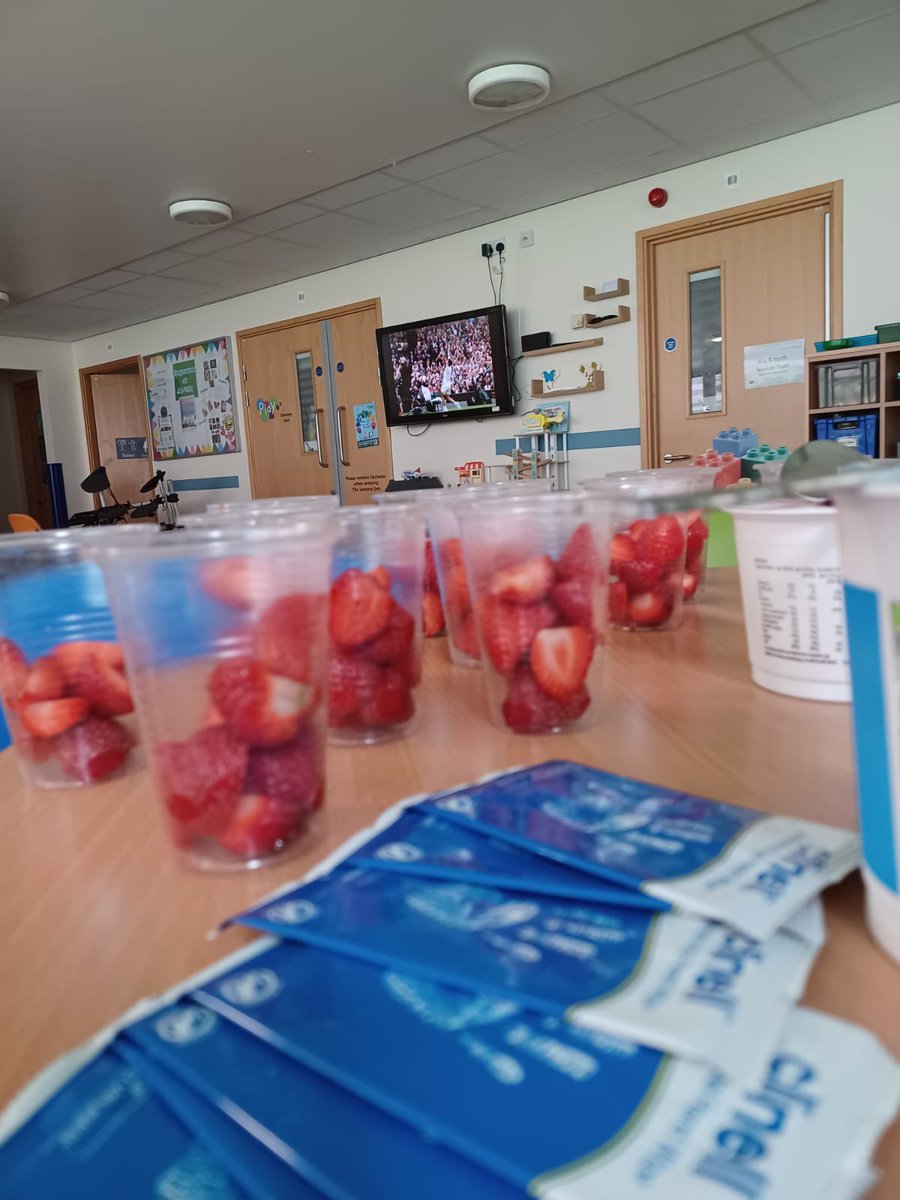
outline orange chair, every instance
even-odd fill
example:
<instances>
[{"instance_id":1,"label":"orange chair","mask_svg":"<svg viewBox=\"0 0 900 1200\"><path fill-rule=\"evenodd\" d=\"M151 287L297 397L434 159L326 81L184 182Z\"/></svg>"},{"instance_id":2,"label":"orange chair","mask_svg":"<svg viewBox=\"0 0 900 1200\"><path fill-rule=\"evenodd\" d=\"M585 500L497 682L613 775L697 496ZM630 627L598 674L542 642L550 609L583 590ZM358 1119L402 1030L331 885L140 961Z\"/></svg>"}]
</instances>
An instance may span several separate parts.
<instances>
[{"instance_id":1,"label":"orange chair","mask_svg":"<svg viewBox=\"0 0 900 1200\"><path fill-rule=\"evenodd\" d=\"M8 519L11 530L15 533L23 533L41 531L42 527L34 518L27 514L19 513L9 513Z\"/></svg>"}]
</instances>

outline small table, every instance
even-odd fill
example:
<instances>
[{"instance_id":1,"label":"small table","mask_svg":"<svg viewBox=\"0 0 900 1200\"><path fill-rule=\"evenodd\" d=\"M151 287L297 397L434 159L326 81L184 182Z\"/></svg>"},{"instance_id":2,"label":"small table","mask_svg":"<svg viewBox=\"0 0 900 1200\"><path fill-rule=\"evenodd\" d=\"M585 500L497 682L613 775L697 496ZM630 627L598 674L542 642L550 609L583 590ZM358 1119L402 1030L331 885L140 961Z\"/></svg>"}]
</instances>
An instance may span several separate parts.
<instances>
[{"instance_id":1,"label":"small table","mask_svg":"<svg viewBox=\"0 0 900 1200\"><path fill-rule=\"evenodd\" d=\"M0 1105L43 1066L118 1016L138 999L161 991L248 941L252 933L234 927L214 941L205 935L223 919L301 874L403 796L459 785L491 771L552 758L569 758L687 791L847 827L855 825L854 779L849 706L792 700L756 687L750 680L736 571L712 570L706 600L686 610L683 628L671 634L611 634L608 639L602 724L575 735L522 737L496 729L488 721L479 672L451 667L443 638L426 643L419 727L411 738L376 747L329 749L327 800L319 840L270 869L230 875L202 875L178 867L170 850L146 772L87 791L30 792L23 786L12 750L0 754L0 873L2 892L0 935ZM862 886L856 876L826 894L829 940L814 970L804 999L813 1006L869 1028L900 1056L900 970L877 949L864 928ZM900 1122L885 1137L877 1160L884 1175L871 1200L895 1200L900 1193Z\"/></svg>"}]
</instances>

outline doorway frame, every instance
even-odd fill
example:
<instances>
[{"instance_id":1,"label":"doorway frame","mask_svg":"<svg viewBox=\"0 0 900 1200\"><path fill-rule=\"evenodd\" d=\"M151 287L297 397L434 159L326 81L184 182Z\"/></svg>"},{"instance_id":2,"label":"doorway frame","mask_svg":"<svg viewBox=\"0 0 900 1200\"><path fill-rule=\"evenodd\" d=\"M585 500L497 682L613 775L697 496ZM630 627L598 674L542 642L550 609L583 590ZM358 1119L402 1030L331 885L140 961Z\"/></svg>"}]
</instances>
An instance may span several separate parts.
<instances>
[{"instance_id":1,"label":"doorway frame","mask_svg":"<svg viewBox=\"0 0 900 1200\"><path fill-rule=\"evenodd\" d=\"M291 329L374 308L377 328L383 325L382 309L380 296L367 299L278 321L236 331L234 336L237 350L240 383L244 401L245 443L248 456L251 496L255 499L257 495L256 467L252 436L250 432L250 401L246 386L247 378L243 350L243 339Z\"/></svg>"},{"instance_id":2,"label":"doorway frame","mask_svg":"<svg viewBox=\"0 0 900 1200\"><path fill-rule=\"evenodd\" d=\"M124 368L135 367L143 385L143 361L141 355L137 355L85 367L79 369L79 381L82 400L82 407L90 471L96 470L100 465L99 443L97 434L92 389L90 379L92 375L122 373ZM144 417L147 429L148 459L150 464L151 474L153 469L152 442L148 411L145 403L144 408ZM100 495L93 495L93 503L95 509L100 507Z\"/></svg>"},{"instance_id":3,"label":"doorway frame","mask_svg":"<svg viewBox=\"0 0 900 1200\"><path fill-rule=\"evenodd\" d=\"M659 426L658 355L659 337L655 317L656 275L656 248L661 245L774 217L826 206L831 214L828 251L829 337L839 337L843 328L843 180L836 181L639 231L636 235L641 456L641 467L660 466Z\"/></svg>"}]
</instances>

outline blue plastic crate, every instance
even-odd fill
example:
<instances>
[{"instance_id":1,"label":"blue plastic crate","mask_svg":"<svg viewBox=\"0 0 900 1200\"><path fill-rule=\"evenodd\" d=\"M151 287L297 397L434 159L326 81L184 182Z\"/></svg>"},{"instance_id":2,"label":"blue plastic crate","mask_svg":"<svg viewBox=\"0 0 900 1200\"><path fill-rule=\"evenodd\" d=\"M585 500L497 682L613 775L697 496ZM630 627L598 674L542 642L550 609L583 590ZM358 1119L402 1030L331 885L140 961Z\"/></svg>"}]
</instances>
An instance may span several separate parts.
<instances>
[{"instance_id":1,"label":"blue plastic crate","mask_svg":"<svg viewBox=\"0 0 900 1200\"><path fill-rule=\"evenodd\" d=\"M877 457L879 413L866 413L864 414L847 414L833 417L815 418L815 440L832 440L848 445L869 456Z\"/></svg>"},{"instance_id":2,"label":"blue plastic crate","mask_svg":"<svg viewBox=\"0 0 900 1200\"><path fill-rule=\"evenodd\" d=\"M741 458L750 449L759 447L759 436L748 428L741 430L733 425L730 429L724 430L717 436L712 439L713 449L719 453L732 452L736 458Z\"/></svg>"}]
</instances>

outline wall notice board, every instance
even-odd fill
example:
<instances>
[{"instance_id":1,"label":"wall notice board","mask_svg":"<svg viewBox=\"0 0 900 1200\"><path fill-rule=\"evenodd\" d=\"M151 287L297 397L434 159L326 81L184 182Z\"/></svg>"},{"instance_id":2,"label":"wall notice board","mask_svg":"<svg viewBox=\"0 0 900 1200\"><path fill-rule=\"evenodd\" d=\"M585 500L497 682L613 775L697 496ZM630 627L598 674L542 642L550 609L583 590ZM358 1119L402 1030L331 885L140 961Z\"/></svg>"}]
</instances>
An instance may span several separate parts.
<instances>
[{"instance_id":1,"label":"wall notice board","mask_svg":"<svg viewBox=\"0 0 900 1200\"><path fill-rule=\"evenodd\" d=\"M143 360L154 459L171 459L238 452L238 445L228 339L223 337L146 356Z\"/></svg>"}]
</instances>

